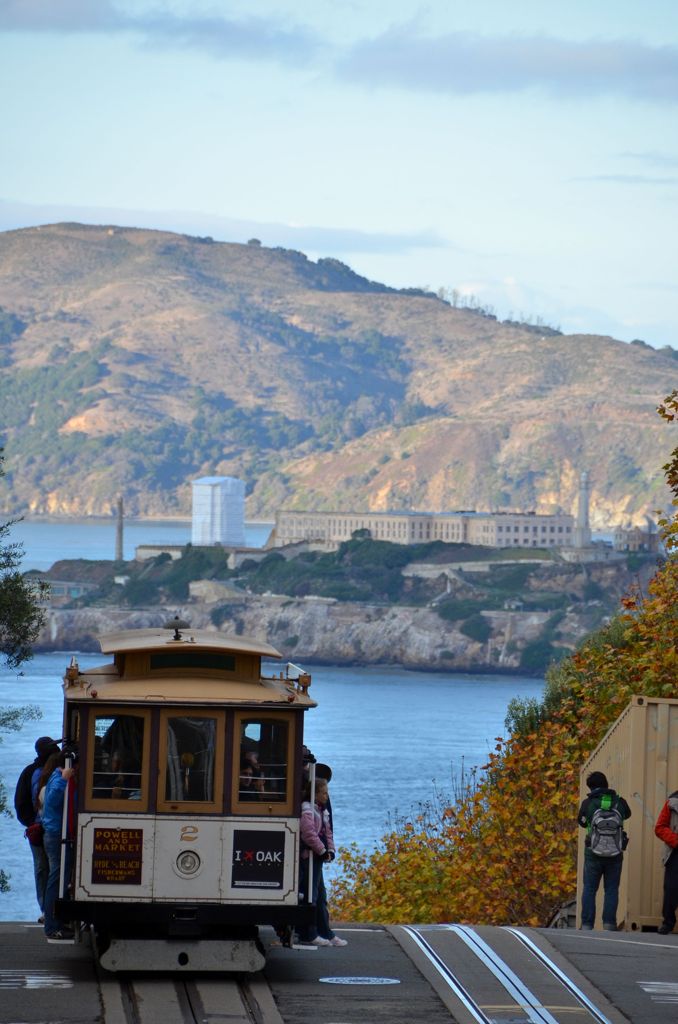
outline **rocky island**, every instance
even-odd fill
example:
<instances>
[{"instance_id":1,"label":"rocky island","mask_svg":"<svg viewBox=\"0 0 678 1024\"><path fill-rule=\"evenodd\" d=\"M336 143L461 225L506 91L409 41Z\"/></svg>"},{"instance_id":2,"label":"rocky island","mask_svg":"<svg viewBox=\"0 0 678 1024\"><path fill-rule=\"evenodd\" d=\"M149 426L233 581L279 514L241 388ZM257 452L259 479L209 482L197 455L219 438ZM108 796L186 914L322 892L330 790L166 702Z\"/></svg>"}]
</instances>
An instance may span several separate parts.
<instances>
[{"instance_id":1,"label":"rocky island","mask_svg":"<svg viewBox=\"0 0 678 1024\"><path fill-rule=\"evenodd\" d=\"M424 670L542 674L549 662L574 650L584 637L617 613L622 596L634 587L643 589L656 568L657 555L632 555L590 563L565 562L555 551L506 551L437 542L410 548L366 538L355 538L334 552L275 550L230 569L226 550L186 547L178 560L162 554L142 562L58 561L44 577L53 591L37 650L98 651L97 635L114 629L161 625L177 613L193 626L264 638L290 660L350 665L393 664Z\"/></svg>"}]
</instances>

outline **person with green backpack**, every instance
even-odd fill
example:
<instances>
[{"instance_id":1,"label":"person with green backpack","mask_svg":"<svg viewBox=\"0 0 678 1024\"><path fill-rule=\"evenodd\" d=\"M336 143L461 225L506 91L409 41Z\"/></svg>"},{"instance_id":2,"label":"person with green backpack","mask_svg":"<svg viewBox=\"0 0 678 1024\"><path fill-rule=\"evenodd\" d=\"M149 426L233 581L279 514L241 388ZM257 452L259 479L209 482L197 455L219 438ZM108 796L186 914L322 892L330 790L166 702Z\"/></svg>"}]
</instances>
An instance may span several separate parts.
<instances>
[{"instance_id":1,"label":"person with green backpack","mask_svg":"<svg viewBox=\"0 0 678 1024\"><path fill-rule=\"evenodd\" d=\"M587 830L585 845L581 915L581 927L584 931L593 929L595 922L597 892L602 878L604 884L603 929L617 931L617 912L623 856L628 840L622 824L631 816L631 811L625 799L608 786L608 781L604 773L595 770L585 780L590 793L582 802L577 818L579 826Z\"/></svg>"}]
</instances>

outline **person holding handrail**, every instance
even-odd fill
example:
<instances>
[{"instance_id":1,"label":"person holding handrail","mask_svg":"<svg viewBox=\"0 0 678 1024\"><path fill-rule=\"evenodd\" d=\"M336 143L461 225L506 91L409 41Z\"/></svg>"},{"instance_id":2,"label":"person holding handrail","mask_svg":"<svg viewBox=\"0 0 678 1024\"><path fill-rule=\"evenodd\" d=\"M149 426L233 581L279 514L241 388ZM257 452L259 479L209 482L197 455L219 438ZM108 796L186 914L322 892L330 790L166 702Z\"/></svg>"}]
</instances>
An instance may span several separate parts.
<instances>
[{"instance_id":1,"label":"person holding handrail","mask_svg":"<svg viewBox=\"0 0 678 1024\"><path fill-rule=\"evenodd\" d=\"M318 892L322 874L323 862L334 860L335 852L332 830L326 805L329 797L327 782L321 779L315 780L315 803L311 802L313 783L309 778L304 787L301 811L300 827L302 844L300 879L300 890L313 904L317 903ZM299 941L302 945L331 946L331 941L318 935L316 922L302 926L298 931ZM309 895L309 876L312 872L311 891Z\"/></svg>"},{"instance_id":2,"label":"person holding handrail","mask_svg":"<svg viewBox=\"0 0 678 1024\"><path fill-rule=\"evenodd\" d=\"M69 779L75 776L75 767L66 766L67 754L62 751L59 760L45 786L42 819L44 831L44 847L49 866L49 871L45 893L44 915L45 919L44 928L47 939L51 942L74 940L74 932L56 916L55 903L59 895L59 889L61 874L67 880L70 870L69 848L67 845L65 861L62 866L62 853L64 821L64 807Z\"/></svg>"}]
</instances>

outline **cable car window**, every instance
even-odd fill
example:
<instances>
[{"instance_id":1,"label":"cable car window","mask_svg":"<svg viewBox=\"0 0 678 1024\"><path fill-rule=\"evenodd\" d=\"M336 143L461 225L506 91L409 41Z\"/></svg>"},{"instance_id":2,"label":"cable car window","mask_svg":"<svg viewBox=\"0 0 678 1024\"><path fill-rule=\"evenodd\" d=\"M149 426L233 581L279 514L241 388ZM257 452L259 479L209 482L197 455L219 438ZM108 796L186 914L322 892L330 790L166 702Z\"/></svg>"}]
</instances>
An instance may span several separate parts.
<instances>
[{"instance_id":1,"label":"cable car window","mask_svg":"<svg viewBox=\"0 0 678 1024\"><path fill-rule=\"evenodd\" d=\"M216 652L178 651L174 651L167 653L150 653L150 671L162 669L214 669L235 672L235 656Z\"/></svg>"},{"instance_id":2,"label":"cable car window","mask_svg":"<svg viewBox=\"0 0 678 1024\"><path fill-rule=\"evenodd\" d=\"M167 718L167 761L165 783L165 801L213 802L215 798L215 761L216 721L215 717L184 717L172 716Z\"/></svg>"},{"instance_id":3,"label":"cable car window","mask_svg":"<svg viewBox=\"0 0 678 1024\"><path fill-rule=\"evenodd\" d=\"M268 803L287 801L288 763L289 753L288 748L289 722L270 718L248 718L240 720L240 762L238 800L249 802L262 800Z\"/></svg>"},{"instance_id":4,"label":"cable car window","mask_svg":"<svg viewBox=\"0 0 678 1024\"><path fill-rule=\"evenodd\" d=\"M109 713L104 715L96 715L94 721L94 752L91 796L95 799L128 800L140 801L142 797L143 780L142 771L144 740L144 717L126 714L113 715Z\"/></svg>"}]
</instances>

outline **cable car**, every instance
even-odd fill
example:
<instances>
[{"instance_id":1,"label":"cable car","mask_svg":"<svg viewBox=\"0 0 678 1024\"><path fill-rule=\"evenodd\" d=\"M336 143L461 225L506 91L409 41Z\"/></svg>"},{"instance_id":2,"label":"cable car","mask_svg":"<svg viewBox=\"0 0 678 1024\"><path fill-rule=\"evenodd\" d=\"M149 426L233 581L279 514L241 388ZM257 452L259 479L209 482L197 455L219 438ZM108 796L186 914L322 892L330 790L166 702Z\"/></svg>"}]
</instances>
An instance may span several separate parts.
<instances>
[{"instance_id":1,"label":"cable car","mask_svg":"<svg viewBox=\"0 0 678 1024\"><path fill-rule=\"evenodd\" d=\"M257 926L271 925L288 945L293 928L309 920L314 910L299 892L300 816L304 713L317 705L308 695L311 677L290 663L278 674L262 675L262 660L282 658L268 643L191 628L177 618L163 628L121 631L100 637L101 651L112 658L108 663L82 672L73 658L64 678L64 738L78 763L77 787L64 812L64 848L71 851L70 892L65 894L66 869L57 911L61 918L92 926L101 965L108 970L257 971L265 964Z\"/></svg>"}]
</instances>

